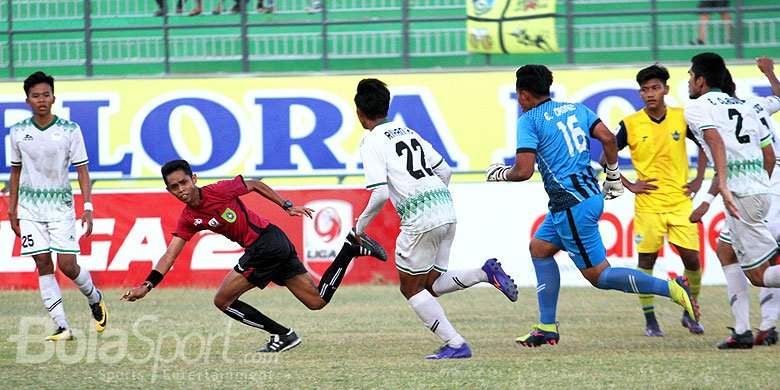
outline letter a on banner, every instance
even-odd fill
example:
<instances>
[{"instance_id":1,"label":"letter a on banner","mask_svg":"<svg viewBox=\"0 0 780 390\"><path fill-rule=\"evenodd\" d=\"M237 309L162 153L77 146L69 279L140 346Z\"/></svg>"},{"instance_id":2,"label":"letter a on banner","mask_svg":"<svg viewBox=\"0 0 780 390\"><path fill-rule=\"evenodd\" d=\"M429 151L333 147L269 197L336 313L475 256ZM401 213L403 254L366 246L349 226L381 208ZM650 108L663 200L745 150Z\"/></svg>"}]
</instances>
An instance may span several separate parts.
<instances>
[{"instance_id":1,"label":"letter a on banner","mask_svg":"<svg viewBox=\"0 0 780 390\"><path fill-rule=\"evenodd\" d=\"M467 0L467 47L469 52L498 54L521 53L544 53L559 52L557 40L555 22L556 0Z\"/></svg>"}]
</instances>

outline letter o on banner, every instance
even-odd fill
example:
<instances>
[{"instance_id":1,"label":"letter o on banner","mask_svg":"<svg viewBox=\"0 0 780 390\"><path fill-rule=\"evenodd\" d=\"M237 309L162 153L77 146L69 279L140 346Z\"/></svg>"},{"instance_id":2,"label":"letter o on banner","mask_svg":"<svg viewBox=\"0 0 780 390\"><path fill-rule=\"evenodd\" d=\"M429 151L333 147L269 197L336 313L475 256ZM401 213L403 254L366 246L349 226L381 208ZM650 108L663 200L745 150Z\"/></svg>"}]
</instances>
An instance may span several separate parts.
<instances>
[{"instance_id":1,"label":"letter o on banner","mask_svg":"<svg viewBox=\"0 0 780 390\"><path fill-rule=\"evenodd\" d=\"M201 98L181 98L171 100L156 107L148 114L141 125L140 136L142 146L152 160L161 165L168 161L181 158L173 143L169 126L171 114L176 108L184 106L190 107L200 112L206 123L212 139L212 154L204 164L191 166L196 171L204 171L216 168L228 161L237 150L241 140L241 133L238 121L227 108L212 100Z\"/></svg>"}]
</instances>

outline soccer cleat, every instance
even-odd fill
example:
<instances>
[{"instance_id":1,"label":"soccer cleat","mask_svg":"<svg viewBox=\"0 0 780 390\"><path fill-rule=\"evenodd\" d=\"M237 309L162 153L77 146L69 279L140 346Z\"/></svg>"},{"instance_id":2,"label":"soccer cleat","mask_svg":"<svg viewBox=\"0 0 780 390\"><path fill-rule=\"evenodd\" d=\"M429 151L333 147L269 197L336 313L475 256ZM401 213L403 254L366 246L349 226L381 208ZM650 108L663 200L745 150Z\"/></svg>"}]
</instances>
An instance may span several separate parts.
<instances>
[{"instance_id":1,"label":"soccer cleat","mask_svg":"<svg viewBox=\"0 0 780 390\"><path fill-rule=\"evenodd\" d=\"M463 343L461 347L457 348L452 347L446 344L440 348L437 352L431 355L426 356L425 359L429 360L452 359L458 359L469 358L473 355L468 344Z\"/></svg>"},{"instance_id":2,"label":"soccer cleat","mask_svg":"<svg viewBox=\"0 0 780 390\"><path fill-rule=\"evenodd\" d=\"M663 331L660 328L659 324L656 322L654 323L647 323L646 326L645 332L645 336L652 337L664 337L665 335Z\"/></svg>"},{"instance_id":3,"label":"soccer cleat","mask_svg":"<svg viewBox=\"0 0 780 390\"><path fill-rule=\"evenodd\" d=\"M302 340L291 328L290 330L286 335L271 334L266 345L257 350L257 352L269 353L282 352L293 348L300 344Z\"/></svg>"},{"instance_id":4,"label":"soccer cleat","mask_svg":"<svg viewBox=\"0 0 780 390\"><path fill-rule=\"evenodd\" d=\"M482 267L482 270L486 273L489 283L496 287L499 290L512 302L516 302L518 298L518 289L512 278L504 271L500 263L494 258L493 258L486 261Z\"/></svg>"},{"instance_id":5,"label":"soccer cleat","mask_svg":"<svg viewBox=\"0 0 780 390\"><path fill-rule=\"evenodd\" d=\"M704 334L704 327L698 322L693 319L689 316L687 311L684 311L681 320L681 325L689 330L690 333L695 334Z\"/></svg>"},{"instance_id":6,"label":"soccer cleat","mask_svg":"<svg viewBox=\"0 0 780 390\"><path fill-rule=\"evenodd\" d=\"M687 278L684 276L679 276L674 279L668 281L670 297L674 302L683 307L688 314L692 319L699 320L699 310L698 305L690 292L688 285Z\"/></svg>"},{"instance_id":7,"label":"soccer cleat","mask_svg":"<svg viewBox=\"0 0 780 390\"><path fill-rule=\"evenodd\" d=\"M718 344L717 348L722 350L727 349L752 349L754 342L752 331L748 330L741 334L737 334L734 328L728 327L728 329L731 329L731 335L725 340L719 344Z\"/></svg>"},{"instance_id":8,"label":"soccer cleat","mask_svg":"<svg viewBox=\"0 0 780 390\"><path fill-rule=\"evenodd\" d=\"M94 304L90 304L92 315L95 320L95 328L98 333L100 333L104 331L107 324L108 316L107 308L102 297L102 292L98 291L100 296L100 300Z\"/></svg>"},{"instance_id":9,"label":"soccer cleat","mask_svg":"<svg viewBox=\"0 0 780 390\"><path fill-rule=\"evenodd\" d=\"M776 344L778 341L778 333L775 327L771 327L770 329L766 330L762 330L758 329L757 335L755 336L754 345L764 345L768 346Z\"/></svg>"},{"instance_id":10,"label":"soccer cleat","mask_svg":"<svg viewBox=\"0 0 780 390\"><path fill-rule=\"evenodd\" d=\"M73 340L74 338L70 329L59 327L52 335L45 337L45 341L64 341Z\"/></svg>"},{"instance_id":11,"label":"soccer cleat","mask_svg":"<svg viewBox=\"0 0 780 390\"><path fill-rule=\"evenodd\" d=\"M559 342L560 337L558 332L558 328L557 324L537 324L532 326L531 333L518 337L515 341L520 345L527 347L537 347L544 344L555 345Z\"/></svg>"},{"instance_id":12,"label":"soccer cleat","mask_svg":"<svg viewBox=\"0 0 780 390\"><path fill-rule=\"evenodd\" d=\"M360 234L360 243L357 242L354 229L347 235L347 241L353 249L353 257L362 256L370 256L382 261L387 261L387 254L383 247L376 241L365 233Z\"/></svg>"}]
</instances>

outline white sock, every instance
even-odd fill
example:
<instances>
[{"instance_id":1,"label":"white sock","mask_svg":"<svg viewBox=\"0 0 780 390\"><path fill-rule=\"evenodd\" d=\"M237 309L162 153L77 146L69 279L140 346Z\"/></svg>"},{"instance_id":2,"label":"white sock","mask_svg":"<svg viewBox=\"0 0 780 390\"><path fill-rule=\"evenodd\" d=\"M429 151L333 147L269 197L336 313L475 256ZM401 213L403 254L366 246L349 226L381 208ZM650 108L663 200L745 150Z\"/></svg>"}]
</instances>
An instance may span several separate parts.
<instances>
[{"instance_id":1,"label":"white sock","mask_svg":"<svg viewBox=\"0 0 780 390\"><path fill-rule=\"evenodd\" d=\"M764 286L769 287L780 287L780 265L775 265L769 267L765 270L763 280Z\"/></svg>"},{"instance_id":2,"label":"white sock","mask_svg":"<svg viewBox=\"0 0 780 390\"><path fill-rule=\"evenodd\" d=\"M732 264L722 267L724 272L727 283L727 289L728 297L732 312L735 318L735 332L740 334L750 329L749 316L749 304L748 281L740 267L739 264Z\"/></svg>"},{"instance_id":3,"label":"white sock","mask_svg":"<svg viewBox=\"0 0 780 390\"><path fill-rule=\"evenodd\" d=\"M437 278L432 287L434 292L439 296L448 293L465 289L474 285L480 282L487 282L487 274L480 268L476 268L472 269L449 271L442 274Z\"/></svg>"},{"instance_id":4,"label":"white sock","mask_svg":"<svg viewBox=\"0 0 780 390\"><path fill-rule=\"evenodd\" d=\"M39 276L39 287L44 306L47 309L50 316L58 327L68 329L69 327L65 315L61 292L54 274Z\"/></svg>"},{"instance_id":5,"label":"white sock","mask_svg":"<svg viewBox=\"0 0 780 390\"><path fill-rule=\"evenodd\" d=\"M460 347L465 341L461 335L457 332L446 317L443 309L437 300L426 290L422 291L407 300L411 307L426 326L451 347L456 348Z\"/></svg>"},{"instance_id":6,"label":"white sock","mask_svg":"<svg viewBox=\"0 0 780 390\"><path fill-rule=\"evenodd\" d=\"M768 288L762 287L760 290L760 295L761 321L760 330L767 330L773 327L775 327L780 313L780 288Z\"/></svg>"},{"instance_id":7,"label":"white sock","mask_svg":"<svg viewBox=\"0 0 780 390\"><path fill-rule=\"evenodd\" d=\"M72 281L77 285L80 290L87 298L90 305L99 302L100 298L100 294L98 290L94 285L92 281L90 273L84 267L80 267L80 271L77 277Z\"/></svg>"}]
</instances>

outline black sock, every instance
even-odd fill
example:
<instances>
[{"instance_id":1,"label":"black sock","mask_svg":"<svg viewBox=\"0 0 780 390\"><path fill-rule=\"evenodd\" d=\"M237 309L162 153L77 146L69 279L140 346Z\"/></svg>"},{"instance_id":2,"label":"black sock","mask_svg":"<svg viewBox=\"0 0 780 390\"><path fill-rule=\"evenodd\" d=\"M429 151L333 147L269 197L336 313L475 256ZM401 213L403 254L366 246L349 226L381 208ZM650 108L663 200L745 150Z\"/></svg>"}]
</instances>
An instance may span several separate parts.
<instances>
[{"instance_id":1,"label":"black sock","mask_svg":"<svg viewBox=\"0 0 780 390\"><path fill-rule=\"evenodd\" d=\"M330 266L328 268L323 275L320 281L318 288L320 295L324 301L329 302L340 284L353 257L352 248L348 243L345 243Z\"/></svg>"},{"instance_id":2,"label":"black sock","mask_svg":"<svg viewBox=\"0 0 780 390\"><path fill-rule=\"evenodd\" d=\"M650 312L645 312L644 315L646 320L646 324L651 325L658 325L657 320L655 316L654 311L648 311Z\"/></svg>"},{"instance_id":3,"label":"black sock","mask_svg":"<svg viewBox=\"0 0 780 390\"><path fill-rule=\"evenodd\" d=\"M288 333L290 329L285 327L266 316L250 305L238 300L236 300L223 312L232 318L247 325L264 330L272 334L278 334L283 335Z\"/></svg>"}]
</instances>

